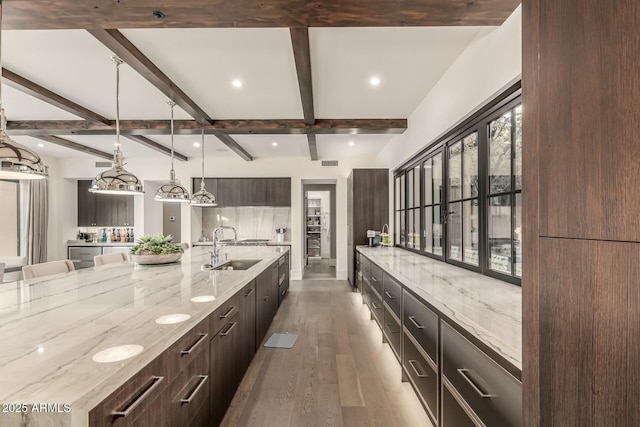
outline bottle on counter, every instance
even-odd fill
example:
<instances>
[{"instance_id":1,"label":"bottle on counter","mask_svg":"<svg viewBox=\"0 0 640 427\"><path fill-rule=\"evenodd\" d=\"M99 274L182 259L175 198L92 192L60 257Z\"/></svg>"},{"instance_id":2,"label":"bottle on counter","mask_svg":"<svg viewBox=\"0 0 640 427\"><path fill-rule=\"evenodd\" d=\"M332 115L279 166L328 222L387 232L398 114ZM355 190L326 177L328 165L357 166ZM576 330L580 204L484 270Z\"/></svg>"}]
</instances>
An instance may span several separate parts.
<instances>
[{"instance_id":1,"label":"bottle on counter","mask_svg":"<svg viewBox=\"0 0 640 427\"><path fill-rule=\"evenodd\" d=\"M126 242L130 242L131 236L130 230L128 227L126 230Z\"/></svg>"},{"instance_id":2,"label":"bottle on counter","mask_svg":"<svg viewBox=\"0 0 640 427\"><path fill-rule=\"evenodd\" d=\"M119 228L118 227L115 241L118 242L122 241L121 240L121 233Z\"/></svg>"},{"instance_id":3,"label":"bottle on counter","mask_svg":"<svg viewBox=\"0 0 640 427\"><path fill-rule=\"evenodd\" d=\"M101 242L106 243L107 241L107 239L106 228L103 228L102 231Z\"/></svg>"},{"instance_id":4,"label":"bottle on counter","mask_svg":"<svg viewBox=\"0 0 640 427\"><path fill-rule=\"evenodd\" d=\"M114 242L116 241L116 229L114 228L113 227L111 237L111 241Z\"/></svg>"},{"instance_id":5,"label":"bottle on counter","mask_svg":"<svg viewBox=\"0 0 640 427\"><path fill-rule=\"evenodd\" d=\"M121 235L120 242L123 243L127 242L126 237L126 230L124 229L122 229Z\"/></svg>"}]
</instances>

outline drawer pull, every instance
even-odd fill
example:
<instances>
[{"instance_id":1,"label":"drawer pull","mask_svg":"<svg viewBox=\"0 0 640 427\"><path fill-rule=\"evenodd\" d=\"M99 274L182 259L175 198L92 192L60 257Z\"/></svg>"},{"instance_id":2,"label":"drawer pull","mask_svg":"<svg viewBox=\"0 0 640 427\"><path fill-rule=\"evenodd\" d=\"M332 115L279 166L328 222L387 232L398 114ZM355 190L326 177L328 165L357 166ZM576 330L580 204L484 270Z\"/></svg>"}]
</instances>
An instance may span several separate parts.
<instances>
[{"instance_id":1,"label":"drawer pull","mask_svg":"<svg viewBox=\"0 0 640 427\"><path fill-rule=\"evenodd\" d=\"M427 378L428 376L429 375L425 373L421 373L422 369L418 370L416 366L420 367L420 366L417 360L408 360L409 363L418 378Z\"/></svg>"},{"instance_id":2,"label":"drawer pull","mask_svg":"<svg viewBox=\"0 0 640 427\"><path fill-rule=\"evenodd\" d=\"M394 295L387 291L385 291L385 295L390 299L395 299L396 297Z\"/></svg>"},{"instance_id":3,"label":"drawer pull","mask_svg":"<svg viewBox=\"0 0 640 427\"><path fill-rule=\"evenodd\" d=\"M228 328L225 332L221 332L220 335L221 336L225 336L229 335L230 332L234 329L237 324L237 322L232 322Z\"/></svg>"},{"instance_id":4,"label":"drawer pull","mask_svg":"<svg viewBox=\"0 0 640 427\"><path fill-rule=\"evenodd\" d=\"M424 326L421 325L416 321L414 316L408 316L409 320L415 325L417 329L424 329Z\"/></svg>"},{"instance_id":5,"label":"drawer pull","mask_svg":"<svg viewBox=\"0 0 640 427\"><path fill-rule=\"evenodd\" d=\"M197 346L207 338L208 334L199 334L200 338L192 345L187 349L181 351L181 356L184 355L190 355Z\"/></svg>"},{"instance_id":6,"label":"drawer pull","mask_svg":"<svg viewBox=\"0 0 640 427\"><path fill-rule=\"evenodd\" d=\"M371 277L374 282L377 282L377 278L376 280L375 276L373 276Z\"/></svg>"},{"instance_id":7,"label":"drawer pull","mask_svg":"<svg viewBox=\"0 0 640 427\"><path fill-rule=\"evenodd\" d=\"M382 307L377 305L376 302L372 302L372 305L374 309L381 309Z\"/></svg>"},{"instance_id":8,"label":"drawer pull","mask_svg":"<svg viewBox=\"0 0 640 427\"><path fill-rule=\"evenodd\" d=\"M255 292L255 288L251 288L246 294L243 295L246 297L247 297L251 295Z\"/></svg>"},{"instance_id":9,"label":"drawer pull","mask_svg":"<svg viewBox=\"0 0 640 427\"><path fill-rule=\"evenodd\" d=\"M269 296L265 296L264 299L264 301L268 301L269 300Z\"/></svg>"},{"instance_id":10,"label":"drawer pull","mask_svg":"<svg viewBox=\"0 0 640 427\"><path fill-rule=\"evenodd\" d=\"M188 397L181 399L181 404L190 404L194 398L203 386L206 381L209 377L205 375L200 375L200 380L198 384L193 391Z\"/></svg>"},{"instance_id":11,"label":"drawer pull","mask_svg":"<svg viewBox=\"0 0 640 427\"><path fill-rule=\"evenodd\" d=\"M138 398L130 404L127 408L122 411L116 411L112 413L113 416L118 417L126 417L130 415L144 400L164 381L164 377L154 376L152 378L151 384L147 386L146 390L140 394Z\"/></svg>"},{"instance_id":12,"label":"drawer pull","mask_svg":"<svg viewBox=\"0 0 640 427\"><path fill-rule=\"evenodd\" d=\"M236 307L232 306L227 310L227 312L222 315L220 315L220 319L223 319L228 318L235 309L235 308Z\"/></svg>"},{"instance_id":13,"label":"drawer pull","mask_svg":"<svg viewBox=\"0 0 640 427\"><path fill-rule=\"evenodd\" d=\"M465 379L476 393L482 398L489 398L494 397L491 395L483 392L472 380L467 373L471 370L464 368L459 368L457 370L461 376Z\"/></svg>"}]
</instances>

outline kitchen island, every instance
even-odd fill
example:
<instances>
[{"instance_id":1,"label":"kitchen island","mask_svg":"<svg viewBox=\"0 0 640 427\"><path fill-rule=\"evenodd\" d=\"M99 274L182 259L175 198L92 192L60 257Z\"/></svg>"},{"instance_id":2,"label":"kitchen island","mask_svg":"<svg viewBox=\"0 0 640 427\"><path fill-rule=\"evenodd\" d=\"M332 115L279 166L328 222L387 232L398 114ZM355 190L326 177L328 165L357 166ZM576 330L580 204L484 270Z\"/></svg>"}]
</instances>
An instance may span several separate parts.
<instances>
[{"instance_id":1,"label":"kitchen island","mask_svg":"<svg viewBox=\"0 0 640 427\"><path fill-rule=\"evenodd\" d=\"M233 299L250 284L264 276L278 278L278 260L288 257L288 247L224 247L228 259L254 259L260 261L246 270L224 271L201 270L201 265L211 262L208 248L193 248L186 251L180 263L160 266L137 266L132 263L113 264L39 279L4 284L0 291L0 335L3 339L0 357L0 426L42 425L88 426L90 412L142 370L159 360L175 344L197 327L206 324L206 332L195 337L178 356L190 353L209 332L212 337L226 324L221 320L228 316L237 318L241 313L227 311L225 304ZM226 313L209 322L213 313L223 308ZM125 345L124 351L103 351ZM255 303L259 289L254 294L253 310L259 311ZM135 355L118 361L112 361L126 356Z\"/></svg>"}]
</instances>

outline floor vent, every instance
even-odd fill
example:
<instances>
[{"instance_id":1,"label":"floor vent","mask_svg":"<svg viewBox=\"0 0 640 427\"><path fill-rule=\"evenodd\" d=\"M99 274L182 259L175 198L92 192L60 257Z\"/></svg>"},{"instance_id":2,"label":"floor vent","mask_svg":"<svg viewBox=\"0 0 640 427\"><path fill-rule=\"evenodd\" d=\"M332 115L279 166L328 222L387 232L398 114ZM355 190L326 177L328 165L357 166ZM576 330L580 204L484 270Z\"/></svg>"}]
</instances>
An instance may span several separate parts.
<instances>
[{"instance_id":1,"label":"floor vent","mask_svg":"<svg viewBox=\"0 0 640 427\"><path fill-rule=\"evenodd\" d=\"M96 162L95 165L96 168L111 168L112 166L112 162Z\"/></svg>"},{"instance_id":2,"label":"floor vent","mask_svg":"<svg viewBox=\"0 0 640 427\"><path fill-rule=\"evenodd\" d=\"M322 166L338 166L339 163L338 160L323 160L322 162Z\"/></svg>"}]
</instances>

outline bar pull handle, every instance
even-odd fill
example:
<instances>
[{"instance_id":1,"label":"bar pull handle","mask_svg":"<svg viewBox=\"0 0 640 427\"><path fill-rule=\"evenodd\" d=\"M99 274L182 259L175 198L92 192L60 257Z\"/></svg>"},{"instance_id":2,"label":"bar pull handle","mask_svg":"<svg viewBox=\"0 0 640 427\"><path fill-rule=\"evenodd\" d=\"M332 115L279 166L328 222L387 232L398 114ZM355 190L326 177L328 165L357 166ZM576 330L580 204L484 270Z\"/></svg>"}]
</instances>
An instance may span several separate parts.
<instances>
[{"instance_id":1,"label":"bar pull handle","mask_svg":"<svg viewBox=\"0 0 640 427\"><path fill-rule=\"evenodd\" d=\"M220 335L221 336L225 336L229 335L230 332L234 329L237 324L237 322L232 322L230 326L225 332L221 332Z\"/></svg>"},{"instance_id":2,"label":"bar pull handle","mask_svg":"<svg viewBox=\"0 0 640 427\"><path fill-rule=\"evenodd\" d=\"M386 326L389 331L394 334L400 332L398 331L394 331L392 328L393 324L389 323L385 323Z\"/></svg>"},{"instance_id":3,"label":"bar pull handle","mask_svg":"<svg viewBox=\"0 0 640 427\"><path fill-rule=\"evenodd\" d=\"M408 360L409 363L415 373L418 378L427 378L428 376L428 374L420 372L422 371L422 369L418 370L419 369L415 366L421 367L420 366L417 360Z\"/></svg>"},{"instance_id":4,"label":"bar pull handle","mask_svg":"<svg viewBox=\"0 0 640 427\"><path fill-rule=\"evenodd\" d=\"M419 324L417 321L416 321L414 316L408 316L409 320L414 324L417 329L424 329L424 326Z\"/></svg>"},{"instance_id":5,"label":"bar pull handle","mask_svg":"<svg viewBox=\"0 0 640 427\"><path fill-rule=\"evenodd\" d=\"M128 407L121 411L115 411L111 414L116 417L126 417L130 415L148 396L152 394L155 389L157 389L164 379L164 377L158 376L153 376L151 379L151 384L147 385L145 390L141 393L137 399L131 403Z\"/></svg>"},{"instance_id":6,"label":"bar pull handle","mask_svg":"<svg viewBox=\"0 0 640 427\"><path fill-rule=\"evenodd\" d=\"M493 396L482 391L469 376L467 373L471 370L464 368L460 368L456 370L458 371L458 373L463 377L477 394L482 398L489 398L493 397Z\"/></svg>"},{"instance_id":7,"label":"bar pull handle","mask_svg":"<svg viewBox=\"0 0 640 427\"><path fill-rule=\"evenodd\" d=\"M371 276L372 280L375 282L377 282L377 278L376 280L375 276Z\"/></svg>"},{"instance_id":8,"label":"bar pull handle","mask_svg":"<svg viewBox=\"0 0 640 427\"><path fill-rule=\"evenodd\" d=\"M208 378L208 376L204 375L200 375L200 380L198 384L189 396L180 400L181 404L190 404L194 398L203 386Z\"/></svg>"},{"instance_id":9,"label":"bar pull handle","mask_svg":"<svg viewBox=\"0 0 640 427\"><path fill-rule=\"evenodd\" d=\"M235 309L236 308L235 306L231 306L227 311L227 312L221 315L220 314L220 319L223 319L228 318Z\"/></svg>"},{"instance_id":10,"label":"bar pull handle","mask_svg":"<svg viewBox=\"0 0 640 427\"><path fill-rule=\"evenodd\" d=\"M385 291L386 296L390 299L396 299L396 297L394 295L387 291Z\"/></svg>"},{"instance_id":11,"label":"bar pull handle","mask_svg":"<svg viewBox=\"0 0 640 427\"><path fill-rule=\"evenodd\" d=\"M251 288L246 294L243 295L246 297L247 297L251 295L255 292L255 288Z\"/></svg>"},{"instance_id":12,"label":"bar pull handle","mask_svg":"<svg viewBox=\"0 0 640 427\"><path fill-rule=\"evenodd\" d=\"M187 349L180 352L181 356L186 355L190 355L197 346L207 338L208 334L200 334L200 338L192 345Z\"/></svg>"},{"instance_id":13,"label":"bar pull handle","mask_svg":"<svg viewBox=\"0 0 640 427\"><path fill-rule=\"evenodd\" d=\"M374 309L380 309L381 307L382 306L378 306L375 302L372 302L372 305Z\"/></svg>"}]
</instances>

